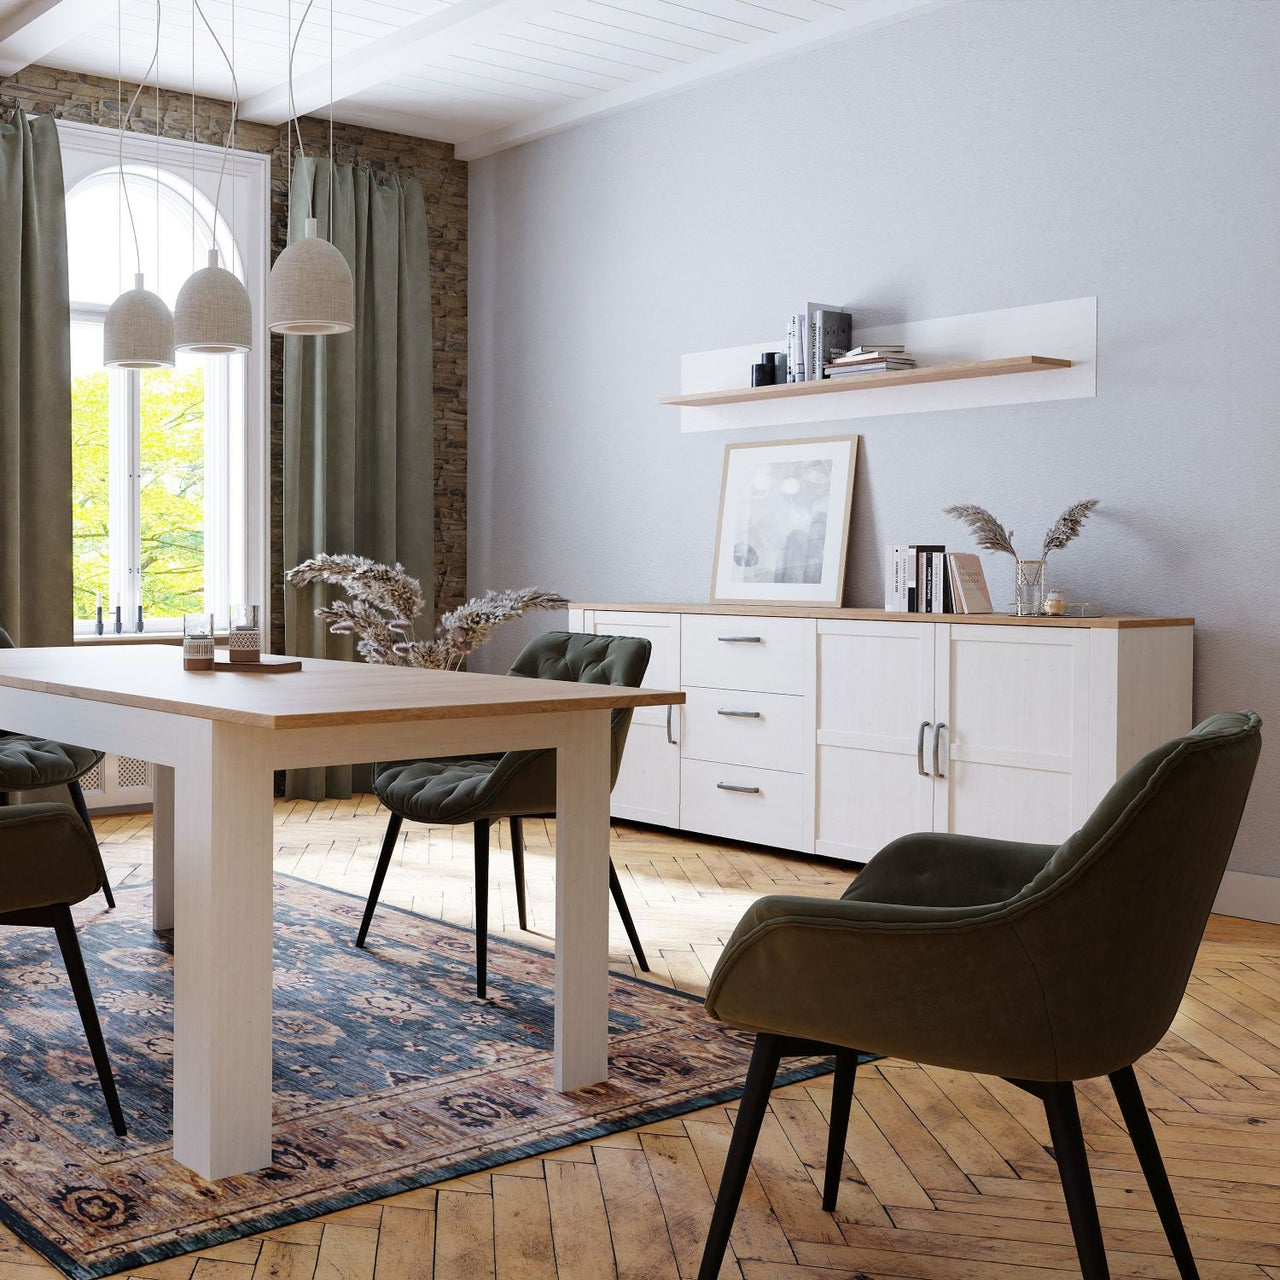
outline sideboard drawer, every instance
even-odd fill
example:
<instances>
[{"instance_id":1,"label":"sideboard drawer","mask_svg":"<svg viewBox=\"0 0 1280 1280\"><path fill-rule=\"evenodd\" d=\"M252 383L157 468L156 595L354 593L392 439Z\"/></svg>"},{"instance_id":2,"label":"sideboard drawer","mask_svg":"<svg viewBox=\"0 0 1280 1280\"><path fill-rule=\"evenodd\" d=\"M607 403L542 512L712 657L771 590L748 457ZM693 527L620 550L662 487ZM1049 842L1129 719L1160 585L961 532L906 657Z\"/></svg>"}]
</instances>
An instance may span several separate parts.
<instances>
[{"instance_id":1,"label":"sideboard drawer","mask_svg":"<svg viewBox=\"0 0 1280 1280\"><path fill-rule=\"evenodd\" d=\"M793 695L722 690L692 687L688 689L682 724L682 753L687 758L800 773L805 771L805 698ZM812 744L807 755L813 756Z\"/></svg>"},{"instance_id":2,"label":"sideboard drawer","mask_svg":"<svg viewBox=\"0 0 1280 1280\"><path fill-rule=\"evenodd\" d=\"M681 671L682 685L791 694L808 693L812 678L815 623L811 619L721 615L686 615L682 620Z\"/></svg>"},{"instance_id":3,"label":"sideboard drawer","mask_svg":"<svg viewBox=\"0 0 1280 1280\"><path fill-rule=\"evenodd\" d=\"M801 774L684 759L681 766L681 827L686 830L789 849L804 849L804 827L805 783Z\"/></svg>"}]
</instances>

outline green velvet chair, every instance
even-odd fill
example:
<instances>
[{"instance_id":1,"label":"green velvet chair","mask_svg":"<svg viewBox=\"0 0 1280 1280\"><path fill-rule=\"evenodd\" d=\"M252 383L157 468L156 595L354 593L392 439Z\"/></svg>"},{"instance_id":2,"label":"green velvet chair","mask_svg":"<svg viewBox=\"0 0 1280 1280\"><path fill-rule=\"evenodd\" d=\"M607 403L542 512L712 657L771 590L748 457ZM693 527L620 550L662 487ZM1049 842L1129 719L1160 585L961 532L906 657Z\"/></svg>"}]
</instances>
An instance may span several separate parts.
<instances>
[{"instance_id":1,"label":"green velvet chair","mask_svg":"<svg viewBox=\"0 0 1280 1280\"><path fill-rule=\"evenodd\" d=\"M127 1131L70 907L101 889L100 860L78 817L69 806L43 803L11 806L0 810L0 926L45 927L55 931L114 1130L122 1137Z\"/></svg>"},{"instance_id":2,"label":"green velvet chair","mask_svg":"<svg viewBox=\"0 0 1280 1280\"><path fill-rule=\"evenodd\" d=\"M757 1037L699 1276L711 1280L718 1272L781 1056L835 1054L836 1066L823 1205L834 1210L857 1062L856 1050L1001 1077L1043 1100L1084 1280L1106 1280L1109 1274L1072 1082L1108 1075L1183 1280L1198 1276L1132 1065L1164 1036L1176 1014L1229 857L1260 753L1260 717L1245 711L1218 715L1143 757L1120 778L1081 828L1058 847L922 833L897 839L878 854L838 901L774 895L753 903L737 927L712 975L706 1003L711 1015Z\"/></svg>"},{"instance_id":3,"label":"green velvet chair","mask_svg":"<svg viewBox=\"0 0 1280 1280\"><path fill-rule=\"evenodd\" d=\"M10 792L66 785L73 805L90 838L100 872L100 884L109 908L114 908L115 903L79 780L103 760L103 752L0 730L0 806L7 805ZM16 647L7 632L0 627L0 650Z\"/></svg>"},{"instance_id":4,"label":"green velvet chair","mask_svg":"<svg viewBox=\"0 0 1280 1280\"><path fill-rule=\"evenodd\" d=\"M484 998L487 984L487 925L490 824L505 818L510 822L519 927L527 928L522 817L553 815L556 806L555 751L525 750L496 755L376 764L373 770L374 791L391 814L356 944L363 948L403 821L439 824L473 823L476 891L477 993ZM639 687L652 651L648 639L551 631L535 638L522 650L507 674L514 676ZM609 859L609 888L641 970L648 972L647 962L615 868ZM611 716L611 785L616 780L633 710L617 709Z\"/></svg>"}]
</instances>

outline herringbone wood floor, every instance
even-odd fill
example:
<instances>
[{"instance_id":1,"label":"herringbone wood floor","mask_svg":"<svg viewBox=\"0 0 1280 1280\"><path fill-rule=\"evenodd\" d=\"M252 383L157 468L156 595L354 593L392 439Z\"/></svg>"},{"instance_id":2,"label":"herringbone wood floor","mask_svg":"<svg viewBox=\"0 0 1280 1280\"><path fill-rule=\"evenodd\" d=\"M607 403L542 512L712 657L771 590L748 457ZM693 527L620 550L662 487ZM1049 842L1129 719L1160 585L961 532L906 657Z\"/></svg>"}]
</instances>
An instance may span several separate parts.
<instances>
[{"instance_id":1,"label":"herringbone wood floor","mask_svg":"<svg viewBox=\"0 0 1280 1280\"><path fill-rule=\"evenodd\" d=\"M1000 1081L889 1061L859 1072L838 1214L823 1214L818 1192L830 1090L826 1079L777 1091L760 1142L722 1280L1059 1280L1079 1274L1039 1103ZM684 1280L694 1276L735 1108L723 1106L146 1268L136 1274L173 1280ZM1280 928L1214 919L1180 1016L1165 1042L1138 1071L1204 1280L1280 1280ZM850 876L834 865L619 826L612 851L658 980L701 992L726 935L752 897L779 890L836 896ZM1109 1091L1092 1082L1081 1089L1081 1109L1114 1276L1177 1276ZM355 801L277 806L277 869L364 894L384 825L371 798ZM473 908L469 829L413 827L388 878L384 900L469 925ZM106 817L97 824L114 881L149 879L149 817ZM531 928L546 935L553 918L551 841L545 823L528 823ZM0 1229L0 1280L37 1280L51 1273L38 1256ZM492 929L516 929L510 865L495 857L490 918ZM613 963L630 969L625 938L613 918Z\"/></svg>"}]
</instances>

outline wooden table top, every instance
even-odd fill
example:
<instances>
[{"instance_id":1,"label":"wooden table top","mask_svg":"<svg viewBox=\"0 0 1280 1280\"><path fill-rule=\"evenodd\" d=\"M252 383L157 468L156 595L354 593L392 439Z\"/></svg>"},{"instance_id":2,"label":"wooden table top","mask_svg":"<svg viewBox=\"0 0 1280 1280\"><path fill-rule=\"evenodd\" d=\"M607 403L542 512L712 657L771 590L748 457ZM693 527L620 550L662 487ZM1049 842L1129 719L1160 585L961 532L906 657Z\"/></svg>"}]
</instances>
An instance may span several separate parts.
<instances>
[{"instance_id":1,"label":"wooden table top","mask_svg":"<svg viewBox=\"0 0 1280 1280\"><path fill-rule=\"evenodd\" d=\"M172 645L0 649L0 685L188 716L279 729L577 711L684 703L683 692L461 672L447 672L305 658L301 673L183 672L181 649Z\"/></svg>"}]
</instances>

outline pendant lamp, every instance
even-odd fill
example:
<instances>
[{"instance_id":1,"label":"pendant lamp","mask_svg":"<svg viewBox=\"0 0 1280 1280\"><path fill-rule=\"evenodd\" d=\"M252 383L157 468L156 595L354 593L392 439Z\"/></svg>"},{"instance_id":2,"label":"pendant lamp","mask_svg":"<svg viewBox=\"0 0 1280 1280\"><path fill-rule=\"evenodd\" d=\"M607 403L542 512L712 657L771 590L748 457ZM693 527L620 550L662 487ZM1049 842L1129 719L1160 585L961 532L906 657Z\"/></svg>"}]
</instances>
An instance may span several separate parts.
<instances>
[{"instance_id":1,"label":"pendant lamp","mask_svg":"<svg viewBox=\"0 0 1280 1280\"><path fill-rule=\"evenodd\" d=\"M345 258L335 246L317 235L317 219L310 217L305 220L304 238L291 244L279 255L268 281L268 306L269 326L273 332L296 335L325 336L349 332L354 328L353 278Z\"/></svg>"},{"instance_id":2,"label":"pendant lamp","mask_svg":"<svg viewBox=\"0 0 1280 1280\"><path fill-rule=\"evenodd\" d=\"M175 357L173 318L167 306L159 296L145 288L137 230L124 168L124 137L128 122L144 85L158 61L160 37L160 3L156 2L156 44L151 61L121 121L119 147L119 172L135 245L137 264L134 288L120 295L108 310L104 320L104 366L109 368L144 369L174 367Z\"/></svg>"},{"instance_id":3,"label":"pendant lamp","mask_svg":"<svg viewBox=\"0 0 1280 1280\"><path fill-rule=\"evenodd\" d=\"M118 297L108 310L104 322L104 366L110 368L137 369L170 368L175 363L174 320L167 306L159 296L144 287L144 275L139 271L135 276L135 287Z\"/></svg>"},{"instance_id":4,"label":"pendant lamp","mask_svg":"<svg viewBox=\"0 0 1280 1280\"><path fill-rule=\"evenodd\" d=\"M228 66L233 86L232 111L215 198L211 233L216 243L208 250L208 265L192 274L184 284L177 298L174 320L175 344L178 350L201 354L232 354L249 352L252 347L252 321L250 300L246 287L234 273L220 266L216 244L221 188L229 150L233 147L238 113L239 93L233 58L229 57L198 0L193 0L193 4ZM194 67L195 47L195 25L192 19L192 56ZM195 138L193 129L192 143L194 156ZM234 25L234 2L231 19Z\"/></svg>"},{"instance_id":5,"label":"pendant lamp","mask_svg":"<svg viewBox=\"0 0 1280 1280\"><path fill-rule=\"evenodd\" d=\"M208 265L188 278L178 295L174 316L175 347L179 350L202 354L229 354L249 352L252 347L250 298L244 285L232 272L218 265L217 248L208 251Z\"/></svg>"},{"instance_id":6,"label":"pendant lamp","mask_svg":"<svg viewBox=\"0 0 1280 1280\"><path fill-rule=\"evenodd\" d=\"M318 235L316 218L311 213L309 190L307 216L304 223L304 237L287 246L278 257L268 278L268 327L275 333L308 336L329 336L351 331L354 327L354 288L351 270L340 249ZM301 31L314 1L308 0L290 47L288 74L291 117L287 128L297 134L300 157L305 158L293 100L293 57ZM331 123L329 154L330 194L330 222L332 218L333 135ZM330 0L330 71L331 85L333 64L332 4Z\"/></svg>"}]
</instances>

